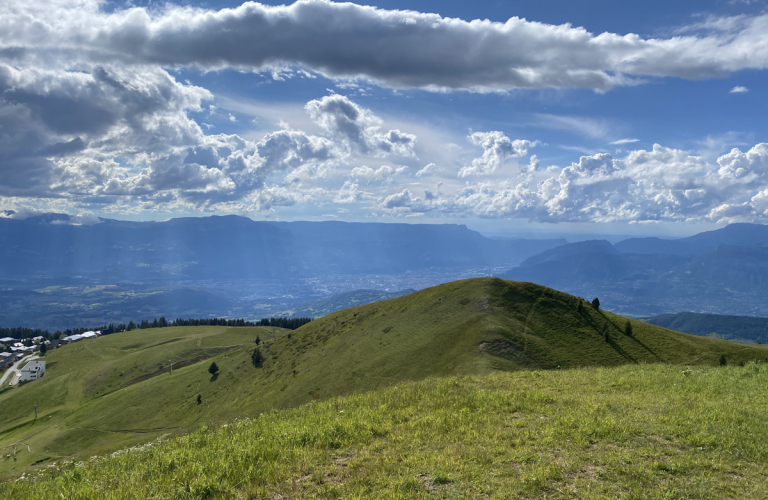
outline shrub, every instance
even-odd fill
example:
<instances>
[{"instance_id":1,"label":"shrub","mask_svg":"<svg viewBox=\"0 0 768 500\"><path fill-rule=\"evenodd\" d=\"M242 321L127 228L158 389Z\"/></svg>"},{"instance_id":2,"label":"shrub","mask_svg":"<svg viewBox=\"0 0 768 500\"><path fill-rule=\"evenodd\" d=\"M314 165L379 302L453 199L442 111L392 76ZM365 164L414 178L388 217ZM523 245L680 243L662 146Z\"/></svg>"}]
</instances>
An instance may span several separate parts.
<instances>
[{"instance_id":1,"label":"shrub","mask_svg":"<svg viewBox=\"0 0 768 500\"><path fill-rule=\"evenodd\" d=\"M583 312L583 308L581 299L579 299L578 302L577 309L578 313L582 313Z\"/></svg>"},{"instance_id":2,"label":"shrub","mask_svg":"<svg viewBox=\"0 0 768 500\"><path fill-rule=\"evenodd\" d=\"M628 320L625 325L625 334L629 336L632 336L633 332L632 326L630 322Z\"/></svg>"},{"instance_id":3,"label":"shrub","mask_svg":"<svg viewBox=\"0 0 768 500\"><path fill-rule=\"evenodd\" d=\"M212 362L208 369L208 372L213 375L215 375L219 370L219 368L215 362Z\"/></svg>"},{"instance_id":4,"label":"shrub","mask_svg":"<svg viewBox=\"0 0 768 500\"><path fill-rule=\"evenodd\" d=\"M202 398L200 394L198 394L196 400L198 405L200 405L202 402Z\"/></svg>"},{"instance_id":5,"label":"shrub","mask_svg":"<svg viewBox=\"0 0 768 500\"><path fill-rule=\"evenodd\" d=\"M600 306L600 302L598 298L596 297L592 300L591 304L593 308L597 310Z\"/></svg>"},{"instance_id":6,"label":"shrub","mask_svg":"<svg viewBox=\"0 0 768 500\"><path fill-rule=\"evenodd\" d=\"M720 366L726 366L727 363L726 358L724 355L721 355L719 361Z\"/></svg>"},{"instance_id":7,"label":"shrub","mask_svg":"<svg viewBox=\"0 0 768 500\"><path fill-rule=\"evenodd\" d=\"M257 336L254 342L255 342L256 345L259 345L261 341L260 337L257 334Z\"/></svg>"}]
</instances>

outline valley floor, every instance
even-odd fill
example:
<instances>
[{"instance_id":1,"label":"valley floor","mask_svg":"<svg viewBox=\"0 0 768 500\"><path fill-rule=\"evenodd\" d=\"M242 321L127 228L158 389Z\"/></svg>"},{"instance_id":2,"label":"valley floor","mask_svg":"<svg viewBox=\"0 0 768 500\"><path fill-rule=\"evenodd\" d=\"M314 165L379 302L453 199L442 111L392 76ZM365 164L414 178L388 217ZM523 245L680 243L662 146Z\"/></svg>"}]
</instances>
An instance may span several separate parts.
<instances>
[{"instance_id":1,"label":"valley floor","mask_svg":"<svg viewBox=\"0 0 768 500\"><path fill-rule=\"evenodd\" d=\"M189 435L133 448L81 462L51 464L14 482L0 483L0 497L103 499L152 498L196 499L205 498L607 498L764 498L768 487L768 420L764 417L768 401L768 364L750 363L743 367L697 367L645 365L548 371L522 371L481 376L434 378L288 409L265 412L216 428L203 427Z\"/></svg>"}]
</instances>

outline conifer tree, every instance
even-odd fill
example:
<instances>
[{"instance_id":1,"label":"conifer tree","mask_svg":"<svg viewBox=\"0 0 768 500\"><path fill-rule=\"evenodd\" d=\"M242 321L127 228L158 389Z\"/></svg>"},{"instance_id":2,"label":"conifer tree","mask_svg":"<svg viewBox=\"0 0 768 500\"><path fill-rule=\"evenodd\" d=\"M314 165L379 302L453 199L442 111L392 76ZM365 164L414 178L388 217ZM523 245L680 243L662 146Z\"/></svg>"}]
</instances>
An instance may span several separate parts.
<instances>
[{"instance_id":1,"label":"conifer tree","mask_svg":"<svg viewBox=\"0 0 768 500\"><path fill-rule=\"evenodd\" d=\"M219 370L219 368L215 362L211 362L213 363L209 366L208 372L212 375L215 375Z\"/></svg>"},{"instance_id":2,"label":"conifer tree","mask_svg":"<svg viewBox=\"0 0 768 500\"><path fill-rule=\"evenodd\" d=\"M253 366L259 368L263 366L263 363L264 359L261 353L259 348L257 348L253 351L252 356L252 362Z\"/></svg>"},{"instance_id":3,"label":"conifer tree","mask_svg":"<svg viewBox=\"0 0 768 500\"><path fill-rule=\"evenodd\" d=\"M625 334L629 336L632 336L633 333L633 329L631 324L628 320L625 325Z\"/></svg>"}]
</instances>

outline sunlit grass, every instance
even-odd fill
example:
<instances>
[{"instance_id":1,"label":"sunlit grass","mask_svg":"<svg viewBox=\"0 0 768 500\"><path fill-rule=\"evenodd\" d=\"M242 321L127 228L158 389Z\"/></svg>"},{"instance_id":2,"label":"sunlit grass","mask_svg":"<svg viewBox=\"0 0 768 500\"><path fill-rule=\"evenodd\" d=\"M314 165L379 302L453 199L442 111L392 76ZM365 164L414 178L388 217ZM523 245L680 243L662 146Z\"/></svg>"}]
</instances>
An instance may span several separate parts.
<instances>
[{"instance_id":1,"label":"sunlit grass","mask_svg":"<svg viewBox=\"0 0 768 500\"><path fill-rule=\"evenodd\" d=\"M412 498L763 498L768 490L768 447L768 424L765 418L768 365L748 364L744 367L691 367L649 365L515 373L433 379L257 415L217 428L203 427L188 436L131 449L87 461L62 463L16 482L0 484L0 497L13 498Z\"/></svg>"}]
</instances>

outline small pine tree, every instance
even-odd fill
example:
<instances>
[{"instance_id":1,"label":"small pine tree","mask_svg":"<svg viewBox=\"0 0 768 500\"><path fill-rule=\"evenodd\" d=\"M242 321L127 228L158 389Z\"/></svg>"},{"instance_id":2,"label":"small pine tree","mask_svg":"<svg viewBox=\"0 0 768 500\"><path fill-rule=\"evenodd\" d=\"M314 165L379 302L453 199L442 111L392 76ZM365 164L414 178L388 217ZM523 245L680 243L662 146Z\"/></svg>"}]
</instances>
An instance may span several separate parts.
<instances>
[{"instance_id":1,"label":"small pine tree","mask_svg":"<svg viewBox=\"0 0 768 500\"><path fill-rule=\"evenodd\" d=\"M252 356L252 362L253 366L259 368L263 366L263 363L264 359L261 353L259 348L257 348L253 351Z\"/></svg>"},{"instance_id":2,"label":"small pine tree","mask_svg":"<svg viewBox=\"0 0 768 500\"><path fill-rule=\"evenodd\" d=\"M628 320L625 325L625 334L629 336L632 336L633 332L632 325Z\"/></svg>"},{"instance_id":3,"label":"small pine tree","mask_svg":"<svg viewBox=\"0 0 768 500\"><path fill-rule=\"evenodd\" d=\"M43 341L40 346L40 354L41 356L45 356L47 352L47 346Z\"/></svg>"},{"instance_id":4,"label":"small pine tree","mask_svg":"<svg viewBox=\"0 0 768 500\"><path fill-rule=\"evenodd\" d=\"M256 339L255 340L255 344L258 345L260 344L261 340L259 336L257 335Z\"/></svg>"},{"instance_id":5,"label":"small pine tree","mask_svg":"<svg viewBox=\"0 0 768 500\"><path fill-rule=\"evenodd\" d=\"M598 298L596 297L592 300L591 304L594 309L598 310L600 307L600 302Z\"/></svg>"},{"instance_id":6,"label":"small pine tree","mask_svg":"<svg viewBox=\"0 0 768 500\"><path fill-rule=\"evenodd\" d=\"M211 375L215 375L219 370L219 368L215 362L214 363L213 361L209 367L208 371Z\"/></svg>"},{"instance_id":7,"label":"small pine tree","mask_svg":"<svg viewBox=\"0 0 768 500\"><path fill-rule=\"evenodd\" d=\"M579 299L577 309L578 313L582 314L581 313L583 312L583 308L581 299Z\"/></svg>"},{"instance_id":8,"label":"small pine tree","mask_svg":"<svg viewBox=\"0 0 768 500\"><path fill-rule=\"evenodd\" d=\"M198 394L196 400L198 405L200 405L202 403L202 399L200 394Z\"/></svg>"},{"instance_id":9,"label":"small pine tree","mask_svg":"<svg viewBox=\"0 0 768 500\"><path fill-rule=\"evenodd\" d=\"M607 342L609 342L610 338L609 335L609 331L607 327L605 327L603 332L604 336L604 340Z\"/></svg>"},{"instance_id":10,"label":"small pine tree","mask_svg":"<svg viewBox=\"0 0 768 500\"><path fill-rule=\"evenodd\" d=\"M726 366L727 363L726 358L724 355L721 355L719 361L720 366Z\"/></svg>"}]
</instances>

